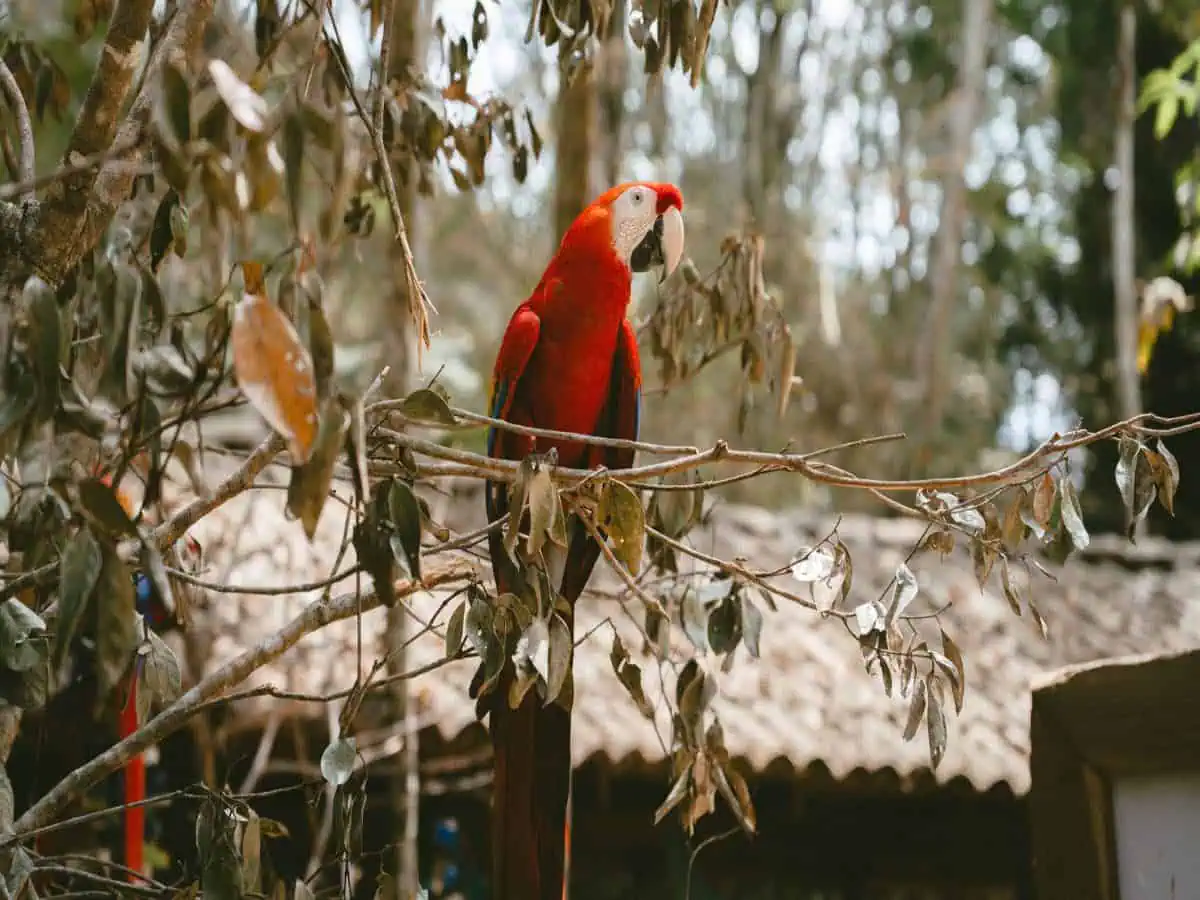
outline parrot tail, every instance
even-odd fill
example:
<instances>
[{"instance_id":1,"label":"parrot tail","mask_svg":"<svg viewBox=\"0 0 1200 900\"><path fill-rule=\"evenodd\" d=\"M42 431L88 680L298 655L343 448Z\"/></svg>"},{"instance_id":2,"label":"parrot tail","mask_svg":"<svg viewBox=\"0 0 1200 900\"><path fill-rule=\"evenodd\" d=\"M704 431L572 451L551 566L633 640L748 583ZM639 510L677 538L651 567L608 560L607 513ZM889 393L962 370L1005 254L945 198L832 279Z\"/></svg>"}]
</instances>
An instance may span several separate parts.
<instances>
[{"instance_id":1,"label":"parrot tail","mask_svg":"<svg viewBox=\"0 0 1200 900\"><path fill-rule=\"evenodd\" d=\"M131 870L127 878L132 882L139 881L132 872L144 873L144 831L145 809L140 804L146 797L146 777L144 756L140 752L128 762L123 770L124 792L124 865ZM138 729L137 703L137 666L135 665L131 678L127 702L121 712L119 727L119 739L124 740Z\"/></svg>"},{"instance_id":2,"label":"parrot tail","mask_svg":"<svg viewBox=\"0 0 1200 900\"><path fill-rule=\"evenodd\" d=\"M516 710L509 707L508 694L516 673L507 665L491 695L490 726L494 755L493 811L492 816L493 900L563 900L567 894L565 881L568 833L568 802L571 778L571 713L558 704L544 705L536 689L529 690Z\"/></svg>"}]
</instances>

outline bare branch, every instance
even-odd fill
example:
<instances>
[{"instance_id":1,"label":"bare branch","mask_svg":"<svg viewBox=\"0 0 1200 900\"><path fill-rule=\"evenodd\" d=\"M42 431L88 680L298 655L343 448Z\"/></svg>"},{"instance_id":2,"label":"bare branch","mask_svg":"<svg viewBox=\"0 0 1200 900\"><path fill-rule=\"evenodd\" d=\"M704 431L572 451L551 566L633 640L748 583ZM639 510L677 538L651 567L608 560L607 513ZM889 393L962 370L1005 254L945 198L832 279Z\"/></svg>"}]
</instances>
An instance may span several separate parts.
<instances>
[{"instance_id":1,"label":"bare branch","mask_svg":"<svg viewBox=\"0 0 1200 900\"><path fill-rule=\"evenodd\" d=\"M648 489L656 486L641 483L648 479L692 470L714 463L750 464L794 472L814 482L829 486L888 493L994 486L1025 479L1034 472L1056 464L1070 450L1129 432L1146 437L1200 430L1200 413L1168 418L1148 413L1134 416L1095 432L1082 428L1054 436L1013 463L985 473L909 480L882 480L859 477L843 469L816 459L830 451L823 449L801 454L732 449L722 440L709 449L657 463L610 471L609 476ZM458 465L420 465L420 474L428 476L465 476L512 482L519 476L520 462L495 459L380 427L375 432L414 452ZM596 471L557 467L551 473L556 482L574 483L594 478ZM389 474L399 469L393 464L374 464L371 470ZM567 433L567 438L584 443L596 442L593 436Z\"/></svg>"},{"instance_id":2,"label":"bare branch","mask_svg":"<svg viewBox=\"0 0 1200 900\"><path fill-rule=\"evenodd\" d=\"M327 601L315 600L283 628L212 672L134 733L71 773L26 811L14 824L14 833L0 841L0 850L25 838L31 832L50 823L71 801L107 775L117 770L146 748L161 741L188 721L203 704L244 681L251 673L279 657L304 637L330 624L377 607L381 602L374 590L363 595L349 594ZM397 585L397 595L402 598L417 592L471 577L474 569L462 562L454 562L426 574L425 579Z\"/></svg>"},{"instance_id":3,"label":"bare branch","mask_svg":"<svg viewBox=\"0 0 1200 900\"><path fill-rule=\"evenodd\" d=\"M4 95L16 124L20 148L17 176L22 183L33 181L35 173L35 149L32 122L26 102L14 75L4 61L0 58L0 90Z\"/></svg>"},{"instance_id":4,"label":"bare branch","mask_svg":"<svg viewBox=\"0 0 1200 900\"><path fill-rule=\"evenodd\" d=\"M223 482L210 496L197 498L178 511L167 521L154 530L153 539L161 549L174 545L194 525L207 515L250 487L256 478L283 449L283 439L274 432L255 449L238 470Z\"/></svg>"}]
</instances>

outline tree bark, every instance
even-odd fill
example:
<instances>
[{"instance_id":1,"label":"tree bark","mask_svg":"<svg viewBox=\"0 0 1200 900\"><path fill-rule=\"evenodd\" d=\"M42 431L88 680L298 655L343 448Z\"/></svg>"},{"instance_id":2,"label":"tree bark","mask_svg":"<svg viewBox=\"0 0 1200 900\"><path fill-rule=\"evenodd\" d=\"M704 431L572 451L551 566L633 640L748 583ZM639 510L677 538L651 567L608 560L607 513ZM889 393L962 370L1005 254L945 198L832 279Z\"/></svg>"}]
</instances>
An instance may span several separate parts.
<instances>
[{"instance_id":1,"label":"tree bark","mask_svg":"<svg viewBox=\"0 0 1200 900\"><path fill-rule=\"evenodd\" d=\"M596 125L596 88L593 67L590 60L582 62L572 81L568 81L565 73L560 66L560 86L555 105L556 157L556 175L553 206L555 237L556 242L597 193L592 176L592 161L594 156Z\"/></svg>"},{"instance_id":2,"label":"tree bark","mask_svg":"<svg viewBox=\"0 0 1200 900\"><path fill-rule=\"evenodd\" d=\"M397 830L394 861L396 900L417 896L420 889L418 855L419 815L419 751L411 686L407 680L395 681L391 693L393 719L404 737L395 776L391 781L391 806ZM382 387L388 397L400 397L410 391L415 372L408 281L402 254L392 253L391 297L385 310L387 333L387 364L391 367ZM390 30L389 82L408 83L421 68L424 6L421 0L393 0ZM397 165L396 189L410 244L414 249L420 236L416 223L418 171L416 162L406 158ZM412 625L402 603L387 610L388 648L388 673L394 675L405 671L409 665L406 649Z\"/></svg>"},{"instance_id":3,"label":"tree bark","mask_svg":"<svg viewBox=\"0 0 1200 900\"><path fill-rule=\"evenodd\" d=\"M782 55L783 38L787 12L778 0L759 3L759 16L769 8L774 14L774 21L771 27L760 31L757 67L746 75L747 99L743 138L743 186L748 215L753 226L761 231L766 228L770 215L771 198L775 196L780 171L778 137L779 130L775 106Z\"/></svg>"},{"instance_id":4,"label":"tree bark","mask_svg":"<svg viewBox=\"0 0 1200 900\"><path fill-rule=\"evenodd\" d=\"M949 163L943 185L943 200L930 277L931 302L921 332L916 338L918 353L917 380L922 385L925 408L922 442L927 450L942 422L947 395L947 362L951 354L951 323L959 293L958 271L963 227L966 216L967 191L963 171L969 155L972 136L978 119L987 61L988 29L993 11L993 0L963 0L961 51L954 107L950 123Z\"/></svg>"},{"instance_id":5,"label":"tree bark","mask_svg":"<svg viewBox=\"0 0 1200 900\"><path fill-rule=\"evenodd\" d=\"M598 50L598 63L596 77L598 85L598 122L596 164L597 170L594 180L607 187L619 183L621 176L621 165L624 149L624 102L628 79L628 56L625 43L626 9L625 0L616 0L612 8L607 35Z\"/></svg>"}]
</instances>

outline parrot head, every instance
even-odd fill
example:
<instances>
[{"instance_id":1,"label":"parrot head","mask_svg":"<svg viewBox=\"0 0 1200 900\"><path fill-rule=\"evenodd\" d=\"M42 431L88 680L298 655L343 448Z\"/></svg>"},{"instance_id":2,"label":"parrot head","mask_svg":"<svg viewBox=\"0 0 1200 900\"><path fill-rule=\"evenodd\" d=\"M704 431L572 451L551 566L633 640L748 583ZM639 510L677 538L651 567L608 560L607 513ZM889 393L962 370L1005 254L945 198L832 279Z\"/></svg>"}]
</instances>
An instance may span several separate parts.
<instances>
[{"instance_id":1,"label":"parrot head","mask_svg":"<svg viewBox=\"0 0 1200 900\"><path fill-rule=\"evenodd\" d=\"M656 266L661 266L664 279L673 272L682 257L684 245L684 226L681 212L683 200L680 188L668 183L628 182L613 187L600 196L575 222L564 238L564 246L583 233L595 234L603 229L616 256L633 273L643 273Z\"/></svg>"}]
</instances>

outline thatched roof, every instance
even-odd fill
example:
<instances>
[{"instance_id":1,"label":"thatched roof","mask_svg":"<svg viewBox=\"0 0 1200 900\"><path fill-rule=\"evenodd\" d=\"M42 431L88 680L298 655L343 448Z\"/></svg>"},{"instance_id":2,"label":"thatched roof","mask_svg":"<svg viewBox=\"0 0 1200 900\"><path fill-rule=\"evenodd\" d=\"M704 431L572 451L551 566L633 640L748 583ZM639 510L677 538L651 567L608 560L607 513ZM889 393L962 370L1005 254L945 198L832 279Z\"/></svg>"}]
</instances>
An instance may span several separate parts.
<instances>
[{"instance_id":1,"label":"thatched roof","mask_svg":"<svg viewBox=\"0 0 1200 900\"><path fill-rule=\"evenodd\" d=\"M949 746L935 779L942 783L962 776L980 791L1002 782L1018 793L1028 789L1030 683L1040 674L1066 664L1125 654L1200 646L1200 545L1177 546L1149 538L1134 549L1115 539L1095 538L1089 552L1033 586L1038 605L1049 625L1050 640L1043 640L1029 616L1015 617L995 584L981 594L963 549L944 559L926 554L912 562L927 610L952 603L942 620L965 656L968 686L962 715L950 717ZM821 764L839 779L856 770L916 776L928 770L928 749L923 734L908 744L901 738L907 703L886 697L878 676L865 673L860 650L841 623L793 605L767 614L759 661L741 655L728 674L718 674L721 693L715 703L730 751L756 771L782 766L799 771ZM258 490L237 498L195 528L208 560L207 579L235 585L279 585L322 580L333 570L345 519L336 503L328 505L314 544L307 543L299 523L285 519L283 490ZM573 754L578 763L597 756L613 762L658 761L665 755L658 734L670 735L666 716L661 709L656 731L628 699L609 666L611 632L601 626L577 648ZM688 536L695 546L726 558L745 557L758 567L784 565L803 547L820 541L835 523L830 517L797 511L779 514L731 504L715 509L708 524ZM280 627L318 593L293 596L213 595L195 617L196 634L212 639L208 665L214 666ZM355 679L358 627L352 619L315 633L251 680L295 691L322 693L349 687ZM842 519L839 533L853 555L855 596L878 596L921 533L920 523L858 516ZM476 663L463 660L422 678L417 687L424 722L452 739L476 722L466 689ZM621 584L599 563L594 595L586 597L577 615L576 638L609 618L636 657L643 640L619 599ZM479 486L458 484L451 495L433 498L434 516L460 530L484 523ZM252 719L271 710L288 715L324 717L322 707L265 697L239 704L239 714ZM384 653L385 611L376 609L361 622L365 666ZM441 639L429 634L409 648L409 667L436 660L444 652ZM412 603L414 615L426 621L446 598L425 594ZM642 659L651 702L661 695L656 666ZM482 577L490 577L485 559L475 558Z\"/></svg>"}]
</instances>

